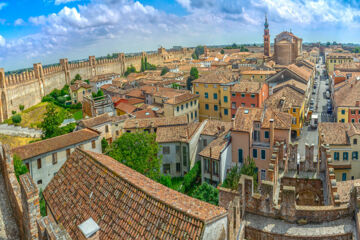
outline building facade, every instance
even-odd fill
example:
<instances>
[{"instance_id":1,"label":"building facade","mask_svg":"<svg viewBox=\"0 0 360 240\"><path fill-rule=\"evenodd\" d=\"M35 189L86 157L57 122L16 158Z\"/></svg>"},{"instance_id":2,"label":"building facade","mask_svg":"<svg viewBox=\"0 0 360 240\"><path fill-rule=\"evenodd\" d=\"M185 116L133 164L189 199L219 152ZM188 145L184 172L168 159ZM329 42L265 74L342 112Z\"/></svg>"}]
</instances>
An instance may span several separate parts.
<instances>
[{"instance_id":1,"label":"building facade","mask_svg":"<svg viewBox=\"0 0 360 240\"><path fill-rule=\"evenodd\" d=\"M274 59L277 65L288 65L292 64L296 62L296 58L300 56L302 52L302 39L297 37L293 34L290 32L285 31L277 35L275 39L274 48Z\"/></svg>"}]
</instances>

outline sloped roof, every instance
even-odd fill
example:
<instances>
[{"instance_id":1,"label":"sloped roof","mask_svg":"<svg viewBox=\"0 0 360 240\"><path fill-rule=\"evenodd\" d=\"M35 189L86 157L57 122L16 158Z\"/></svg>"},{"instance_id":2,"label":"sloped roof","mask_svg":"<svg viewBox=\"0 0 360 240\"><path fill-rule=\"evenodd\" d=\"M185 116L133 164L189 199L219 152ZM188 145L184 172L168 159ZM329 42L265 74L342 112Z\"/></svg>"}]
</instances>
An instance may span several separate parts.
<instances>
[{"instance_id":1,"label":"sloped roof","mask_svg":"<svg viewBox=\"0 0 360 240\"><path fill-rule=\"evenodd\" d=\"M226 133L224 133L214 140L202 150L199 154L201 156L210 158L218 160L220 160L221 154L221 153L226 146L228 145L229 141L229 140L225 138Z\"/></svg>"},{"instance_id":2,"label":"sloped roof","mask_svg":"<svg viewBox=\"0 0 360 240\"><path fill-rule=\"evenodd\" d=\"M338 106L348 106L346 107L356 106L356 102L360 100L360 80L357 80L357 78L353 78L347 82L346 81L342 87L337 89L334 94L334 101L337 107Z\"/></svg>"},{"instance_id":3,"label":"sloped roof","mask_svg":"<svg viewBox=\"0 0 360 240\"><path fill-rule=\"evenodd\" d=\"M95 117L84 119L79 122L79 126L83 127L84 128L91 128L107 122L109 122L111 121L111 117L106 113L103 114Z\"/></svg>"},{"instance_id":4,"label":"sloped roof","mask_svg":"<svg viewBox=\"0 0 360 240\"><path fill-rule=\"evenodd\" d=\"M320 135L324 144L337 145L345 145L349 143L348 141L347 132L350 128L350 123L341 123L325 122L321 122L318 127L319 137Z\"/></svg>"},{"instance_id":5,"label":"sloped roof","mask_svg":"<svg viewBox=\"0 0 360 240\"><path fill-rule=\"evenodd\" d=\"M259 108L245 108L241 107L237 110L236 114L232 129L236 131L243 131L250 132L253 127L254 120L261 123L261 128L270 128L270 119L274 119L274 129L280 129L287 130L291 129L291 123L292 117L290 114L282 112L277 112L272 110L268 108L264 110L265 109Z\"/></svg>"},{"instance_id":6,"label":"sloped roof","mask_svg":"<svg viewBox=\"0 0 360 240\"><path fill-rule=\"evenodd\" d=\"M223 127L224 131L224 132L228 132L231 128L232 126L232 122L224 122L224 121L208 119L201 133L202 135L215 136L219 134L222 130L221 130Z\"/></svg>"},{"instance_id":7,"label":"sloped roof","mask_svg":"<svg viewBox=\"0 0 360 240\"><path fill-rule=\"evenodd\" d=\"M301 82L294 80L295 79L290 79L290 80L277 84L273 89L274 93L275 92L285 87L290 87L294 89L295 90L297 90L303 94L306 92L307 86L307 85Z\"/></svg>"},{"instance_id":8,"label":"sloped roof","mask_svg":"<svg viewBox=\"0 0 360 240\"><path fill-rule=\"evenodd\" d=\"M274 110L282 111L286 111L293 107L301 107L305 99L304 95L295 90L290 87L283 87L283 88L278 91L277 91L267 98L265 101L266 106Z\"/></svg>"},{"instance_id":9,"label":"sloped roof","mask_svg":"<svg viewBox=\"0 0 360 240\"><path fill-rule=\"evenodd\" d=\"M134 112L136 109L136 107L130 104L124 102L120 102L120 103L116 105L116 109L117 109L129 114L130 113Z\"/></svg>"},{"instance_id":10,"label":"sloped roof","mask_svg":"<svg viewBox=\"0 0 360 240\"><path fill-rule=\"evenodd\" d=\"M100 134L99 132L88 128L84 129L48 139L32 143L25 145L12 149L12 153L17 155L23 160L27 159L60 149L90 140L98 137Z\"/></svg>"},{"instance_id":11,"label":"sloped roof","mask_svg":"<svg viewBox=\"0 0 360 240\"><path fill-rule=\"evenodd\" d=\"M165 103L168 104L174 105L179 104L183 102L185 102L199 97L199 95L190 93L191 92L185 92L185 93L173 97L168 99Z\"/></svg>"},{"instance_id":12,"label":"sloped roof","mask_svg":"<svg viewBox=\"0 0 360 240\"><path fill-rule=\"evenodd\" d=\"M242 81L238 83L237 83L232 86L231 87L231 91L234 92L251 93L259 93L261 89L262 85L262 83L258 82L246 81Z\"/></svg>"},{"instance_id":13,"label":"sloped roof","mask_svg":"<svg viewBox=\"0 0 360 240\"><path fill-rule=\"evenodd\" d=\"M217 71L212 71L207 74L205 74L192 82L193 83L199 83L218 84L230 83L236 80L234 78L235 76L235 74L231 71L223 70L215 70Z\"/></svg>"},{"instance_id":14,"label":"sloped roof","mask_svg":"<svg viewBox=\"0 0 360 240\"><path fill-rule=\"evenodd\" d=\"M292 64L286 67L286 68L294 73L303 79L307 82L309 81L311 74L311 72L306 69L308 68L303 68L299 67L294 64Z\"/></svg>"},{"instance_id":15,"label":"sloped roof","mask_svg":"<svg viewBox=\"0 0 360 240\"><path fill-rule=\"evenodd\" d=\"M124 129L140 129L153 127L170 126L183 125L187 125L188 121L186 115L182 115L184 116L170 117L155 118L141 119L129 119L125 121L124 125Z\"/></svg>"},{"instance_id":16,"label":"sloped roof","mask_svg":"<svg viewBox=\"0 0 360 240\"><path fill-rule=\"evenodd\" d=\"M156 136L156 142L160 143L173 142L189 142L191 139L193 135L201 125L201 123L197 122L193 122L188 125L176 126L164 127L160 127L157 129Z\"/></svg>"},{"instance_id":17,"label":"sloped roof","mask_svg":"<svg viewBox=\"0 0 360 240\"><path fill-rule=\"evenodd\" d=\"M169 188L150 179L106 155L76 149L48 185L43 194L50 211L58 223L62 224L73 239L80 239L81 233L77 226L90 217L100 226L99 239L200 239L206 223L221 217L225 217L227 213L225 209L210 204L190 197Z\"/></svg>"}]
</instances>

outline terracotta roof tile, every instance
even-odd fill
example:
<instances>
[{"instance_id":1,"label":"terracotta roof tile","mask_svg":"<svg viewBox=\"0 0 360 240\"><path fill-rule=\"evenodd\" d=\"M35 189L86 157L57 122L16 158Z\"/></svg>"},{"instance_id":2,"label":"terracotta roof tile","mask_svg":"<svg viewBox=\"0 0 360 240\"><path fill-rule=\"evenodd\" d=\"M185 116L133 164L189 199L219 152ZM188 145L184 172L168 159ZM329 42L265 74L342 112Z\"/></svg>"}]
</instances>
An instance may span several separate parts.
<instances>
[{"instance_id":1,"label":"terracotta roof tile","mask_svg":"<svg viewBox=\"0 0 360 240\"><path fill-rule=\"evenodd\" d=\"M297 75L302 78L307 82L309 81L311 74L312 73L304 68L299 67L294 64L290 65L286 67L288 69Z\"/></svg>"},{"instance_id":2,"label":"terracotta roof tile","mask_svg":"<svg viewBox=\"0 0 360 240\"><path fill-rule=\"evenodd\" d=\"M130 104L124 102L120 102L120 103L116 105L116 109L120 110L128 114L129 114L135 111L136 109L136 107Z\"/></svg>"},{"instance_id":3,"label":"terracotta roof tile","mask_svg":"<svg viewBox=\"0 0 360 240\"><path fill-rule=\"evenodd\" d=\"M76 144L96 138L101 134L93 129L86 128L84 129L59 136L36 142L32 143L12 149L12 153L17 155L23 160L34 157L53 151L67 147Z\"/></svg>"},{"instance_id":4,"label":"terracotta roof tile","mask_svg":"<svg viewBox=\"0 0 360 240\"><path fill-rule=\"evenodd\" d=\"M297 91L293 89L290 87L283 87L283 88L269 96L265 101L266 106L274 110L280 111L282 112L287 111L292 108L295 107L301 107L303 103L305 100L305 96Z\"/></svg>"},{"instance_id":5,"label":"terracotta roof tile","mask_svg":"<svg viewBox=\"0 0 360 240\"><path fill-rule=\"evenodd\" d=\"M126 120L124 125L124 129L140 129L154 127L172 126L183 125L187 125L188 121L187 116L183 115L184 116L172 117L155 118L143 119L130 119Z\"/></svg>"},{"instance_id":6,"label":"terracotta roof tile","mask_svg":"<svg viewBox=\"0 0 360 240\"><path fill-rule=\"evenodd\" d=\"M156 142L160 143L173 142L189 142L191 139L193 135L201 125L201 123L197 122L193 122L195 123L191 123L188 125L176 126L164 127L160 127L157 129L156 136Z\"/></svg>"},{"instance_id":7,"label":"terracotta roof tile","mask_svg":"<svg viewBox=\"0 0 360 240\"><path fill-rule=\"evenodd\" d=\"M355 77L342 85L342 87L338 88L337 89L334 94L334 100L335 104L337 107L342 106L352 107L356 106L356 102L360 100L360 80L359 80ZM340 85L336 85L339 86L341 86Z\"/></svg>"},{"instance_id":8,"label":"terracotta roof tile","mask_svg":"<svg viewBox=\"0 0 360 240\"><path fill-rule=\"evenodd\" d=\"M228 145L229 141L226 137L225 139L226 133L224 133L214 140L202 150L199 154L201 156L210 158L218 160L220 160L221 154L221 153L227 145Z\"/></svg>"},{"instance_id":9,"label":"terracotta roof tile","mask_svg":"<svg viewBox=\"0 0 360 240\"><path fill-rule=\"evenodd\" d=\"M186 92L182 94L168 99L165 103L170 104L178 104L194 99L199 97L199 95L190 93L191 92Z\"/></svg>"},{"instance_id":10,"label":"terracotta roof tile","mask_svg":"<svg viewBox=\"0 0 360 240\"><path fill-rule=\"evenodd\" d=\"M348 141L347 132L350 128L350 124L348 123L340 123L320 122L318 128L319 136L321 136L323 143L333 145L345 145L349 143Z\"/></svg>"},{"instance_id":11,"label":"terracotta roof tile","mask_svg":"<svg viewBox=\"0 0 360 240\"><path fill-rule=\"evenodd\" d=\"M232 92L251 93L259 93L261 89L262 85L262 83L258 82L244 81L240 81L242 82L237 83L230 87Z\"/></svg>"},{"instance_id":12,"label":"terracotta roof tile","mask_svg":"<svg viewBox=\"0 0 360 240\"><path fill-rule=\"evenodd\" d=\"M227 132L231 129L232 125L232 122L225 122L217 120L212 120L208 119L210 120L205 120L207 121L201 133L202 135L215 136L222 132ZM220 130L223 128L224 131Z\"/></svg>"},{"instance_id":13,"label":"terracotta roof tile","mask_svg":"<svg viewBox=\"0 0 360 240\"><path fill-rule=\"evenodd\" d=\"M225 209L200 201L168 188L150 179L115 160L107 156L87 151L76 149L70 157L47 186L43 194L48 206L58 223L62 224L73 239L80 239L81 233L77 226L91 216L100 227L99 239L200 239L204 228L205 223L221 217L225 217L227 213Z\"/></svg>"},{"instance_id":14,"label":"terracotta roof tile","mask_svg":"<svg viewBox=\"0 0 360 240\"><path fill-rule=\"evenodd\" d=\"M156 117L156 113L153 110L149 109L143 109L145 110L141 110L134 113L132 114L136 117L135 118L141 119L146 118L154 118Z\"/></svg>"},{"instance_id":15,"label":"terracotta roof tile","mask_svg":"<svg viewBox=\"0 0 360 240\"><path fill-rule=\"evenodd\" d=\"M213 71L207 74L202 75L202 76L197 79L192 82L194 83L199 83L218 84L230 83L234 81L235 81L235 75L232 71L222 70L216 70L218 71Z\"/></svg>"},{"instance_id":16,"label":"terracotta roof tile","mask_svg":"<svg viewBox=\"0 0 360 240\"><path fill-rule=\"evenodd\" d=\"M95 117L94 117L82 120L79 122L79 126L83 127L84 128L92 128L96 126L100 125L104 123L111 122L111 117L106 113L103 114Z\"/></svg>"},{"instance_id":17,"label":"terracotta roof tile","mask_svg":"<svg viewBox=\"0 0 360 240\"><path fill-rule=\"evenodd\" d=\"M291 79L289 80L276 85L273 90L273 92L275 92L285 87L290 87L296 90L297 90L303 94L305 94L307 87L307 85L301 82L297 81L293 79Z\"/></svg>"}]
</instances>

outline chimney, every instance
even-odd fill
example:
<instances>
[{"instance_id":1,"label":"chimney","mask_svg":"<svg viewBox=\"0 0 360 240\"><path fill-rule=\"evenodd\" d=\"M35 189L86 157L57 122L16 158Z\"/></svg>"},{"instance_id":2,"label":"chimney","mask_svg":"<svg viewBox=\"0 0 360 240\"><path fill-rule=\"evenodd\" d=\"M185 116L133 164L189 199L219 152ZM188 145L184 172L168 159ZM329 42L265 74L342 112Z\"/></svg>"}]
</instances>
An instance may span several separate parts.
<instances>
[{"instance_id":1,"label":"chimney","mask_svg":"<svg viewBox=\"0 0 360 240\"><path fill-rule=\"evenodd\" d=\"M274 119L270 119L270 146L271 152L273 147L274 141Z\"/></svg>"},{"instance_id":2,"label":"chimney","mask_svg":"<svg viewBox=\"0 0 360 240\"><path fill-rule=\"evenodd\" d=\"M83 235L84 239L89 240L99 240L99 233L100 228L96 222L90 217L89 219L79 225L78 226Z\"/></svg>"}]
</instances>

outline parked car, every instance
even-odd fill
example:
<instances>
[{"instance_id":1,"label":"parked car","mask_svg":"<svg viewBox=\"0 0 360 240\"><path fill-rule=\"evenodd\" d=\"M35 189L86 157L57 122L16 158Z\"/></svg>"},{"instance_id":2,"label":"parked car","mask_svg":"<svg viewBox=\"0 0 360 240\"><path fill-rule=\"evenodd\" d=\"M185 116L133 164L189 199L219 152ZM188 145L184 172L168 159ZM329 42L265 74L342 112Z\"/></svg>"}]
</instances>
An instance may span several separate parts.
<instances>
[{"instance_id":1,"label":"parked car","mask_svg":"<svg viewBox=\"0 0 360 240\"><path fill-rule=\"evenodd\" d=\"M331 105L328 105L327 108L327 113L331 114L332 113L332 109Z\"/></svg>"},{"instance_id":2,"label":"parked car","mask_svg":"<svg viewBox=\"0 0 360 240\"><path fill-rule=\"evenodd\" d=\"M313 87L315 90L317 86L315 83Z\"/></svg>"},{"instance_id":3,"label":"parked car","mask_svg":"<svg viewBox=\"0 0 360 240\"><path fill-rule=\"evenodd\" d=\"M316 94L316 90L314 89L312 92L312 94Z\"/></svg>"},{"instance_id":4,"label":"parked car","mask_svg":"<svg viewBox=\"0 0 360 240\"><path fill-rule=\"evenodd\" d=\"M327 90L325 94L327 99L330 99L330 91Z\"/></svg>"}]
</instances>

